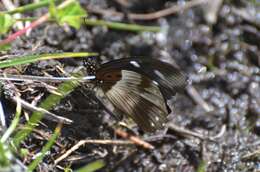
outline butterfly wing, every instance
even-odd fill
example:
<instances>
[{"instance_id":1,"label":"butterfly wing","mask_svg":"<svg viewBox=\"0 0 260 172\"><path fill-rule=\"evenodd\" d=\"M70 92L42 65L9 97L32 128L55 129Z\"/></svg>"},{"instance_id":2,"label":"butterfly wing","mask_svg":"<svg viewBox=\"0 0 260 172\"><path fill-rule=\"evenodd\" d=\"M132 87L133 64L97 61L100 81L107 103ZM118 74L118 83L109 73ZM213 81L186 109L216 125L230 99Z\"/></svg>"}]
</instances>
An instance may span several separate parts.
<instances>
[{"instance_id":1,"label":"butterfly wing","mask_svg":"<svg viewBox=\"0 0 260 172\"><path fill-rule=\"evenodd\" d=\"M98 88L98 92L103 92L106 97L111 103L114 109L118 112L122 112L132 118L143 130L148 132L152 132L163 127L167 119L168 112L166 103L164 98L160 91L159 87L152 80L145 76L133 71L124 70L112 71L107 71L103 76L102 84ZM122 78L116 78L120 76Z\"/></svg>"},{"instance_id":2,"label":"butterfly wing","mask_svg":"<svg viewBox=\"0 0 260 172\"><path fill-rule=\"evenodd\" d=\"M135 57L133 58L126 58L115 60L112 61L101 65L100 69L96 72L101 74L107 71L122 69L133 71L145 75L153 80L158 83L158 87L159 87L164 97L168 99L178 91L183 90L187 84L187 78L185 74L181 72L179 68L176 65L163 62L152 58Z\"/></svg>"}]
</instances>

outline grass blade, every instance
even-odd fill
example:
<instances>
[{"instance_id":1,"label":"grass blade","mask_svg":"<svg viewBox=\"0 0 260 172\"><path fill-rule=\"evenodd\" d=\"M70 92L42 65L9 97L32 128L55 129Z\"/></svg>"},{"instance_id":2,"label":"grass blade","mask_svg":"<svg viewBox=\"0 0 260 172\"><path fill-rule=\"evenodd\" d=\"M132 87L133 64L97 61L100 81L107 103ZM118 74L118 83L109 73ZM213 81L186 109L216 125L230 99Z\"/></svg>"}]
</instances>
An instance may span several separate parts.
<instances>
[{"instance_id":1,"label":"grass blade","mask_svg":"<svg viewBox=\"0 0 260 172\"><path fill-rule=\"evenodd\" d=\"M84 20L86 25L95 26L104 26L112 29L121 30L136 32L158 32L162 29L160 27L156 26L145 26L134 24L129 24L117 22L111 22L102 20L98 20L88 19L84 18L86 19Z\"/></svg>"},{"instance_id":2,"label":"grass blade","mask_svg":"<svg viewBox=\"0 0 260 172\"><path fill-rule=\"evenodd\" d=\"M41 151L39 156L28 166L28 171L30 171L30 172L34 170L37 166L43 159L47 152L48 151L50 150L52 145L54 144L58 137L60 133L60 131L62 127L62 126L60 123L56 128L54 132L54 133L49 140L44 146Z\"/></svg>"},{"instance_id":3,"label":"grass blade","mask_svg":"<svg viewBox=\"0 0 260 172\"><path fill-rule=\"evenodd\" d=\"M77 172L93 172L102 168L105 166L105 162L102 160L97 160L93 162L92 162L84 167L83 167L76 171Z\"/></svg>"},{"instance_id":4,"label":"grass blade","mask_svg":"<svg viewBox=\"0 0 260 172\"><path fill-rule=\"evenodd\" d=\"M42 60L57 59L69 58L84 57L95 56L99 55L97 53L81 52L79 53L64 53L50 54L32 55L28 55L20 57L18 57L2 61L0 61L0 68L9 67L19 65L26 64Z\"/></svg>"}]
</instances>

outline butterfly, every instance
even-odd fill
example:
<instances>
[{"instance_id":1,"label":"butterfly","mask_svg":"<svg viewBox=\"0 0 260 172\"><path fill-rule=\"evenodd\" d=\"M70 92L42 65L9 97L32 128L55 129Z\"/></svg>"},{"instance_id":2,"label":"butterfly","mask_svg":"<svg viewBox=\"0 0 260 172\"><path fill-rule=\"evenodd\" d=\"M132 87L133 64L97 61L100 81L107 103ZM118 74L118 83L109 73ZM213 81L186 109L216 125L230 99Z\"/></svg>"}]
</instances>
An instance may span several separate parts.
<instances>
[{"instance_id":1,"label":"butterfly","mask_svg":"<svg viewBox=\"0 0 260 172\"><path fill-rule=\"evenodd\" d=\"M162 129L167 121L167 116L171 111L167 104L167 99L171 98L179 90L184 88L187 84L187 76L175 65L151 58L137 57L132 58L126 58L115 60L102 64L95 72L96 80L95 88L94 88L97 99L102 103L107 111L117 116L118 115L124 114L133 119L142 130L148 132L153 132L158 129Z\"/></svg>"},{"instance_id":2,"label":"butterfly","mask_svg":"<svg viewBox=\"0 0 260 172\"><path fill-rule=\"evenodd\" d=\"M90 69L87 76L83 78L94 83L94 90L97 99L111 115L118 116L125 115L133 119L141 129L147 132L153 132L158 129L162 129L167 121L167 116L171 111L167 104L167 100L169 99L179 91L184 89L188 82L185 74L175 64L171 64L151 58L137 57L132 58L125 58L111 61L100 65L97 70L91 65L89 65ZM50 80L50 78L33 76L16 76L14 75L6 79L6 76L0 77L0 79L5 80L21 81L28 80ZM58 78L52 77L51 81L64 81L73 79L74 78L63 78L65 77Z\"/></svg>"}]
</instances>

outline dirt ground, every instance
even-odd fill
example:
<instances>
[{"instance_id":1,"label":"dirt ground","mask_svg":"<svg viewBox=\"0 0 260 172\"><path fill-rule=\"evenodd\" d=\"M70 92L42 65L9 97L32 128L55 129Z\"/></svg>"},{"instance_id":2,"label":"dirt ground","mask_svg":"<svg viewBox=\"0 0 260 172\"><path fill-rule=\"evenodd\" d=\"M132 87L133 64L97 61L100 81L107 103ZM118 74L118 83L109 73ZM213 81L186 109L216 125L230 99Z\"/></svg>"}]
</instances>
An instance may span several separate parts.
<instances>
[{"instance_id":1,"label":"dirt ground","mask_svg":"<svg viewBox=\"0 0 260 172\"><path fill-rule=\"evenodd\" d=\"M144 140L149 140L156 149L148 150L140 146L130 145L115 145L87 144L81 147L58 164L53 170L60 171L69 165L73 170L98 159L104 159L106 163L105 168L99 171L165 171L188 172L199 171L198 169L204 162L208 172L225 171L232 172L260 171L260 155L253 152L260 149L260 57L260 26L259 7L254 6L253 1L242 0L236 1L224 1L219 10L216 22L211 24L206 18L209 13L209 8L201 5L170 15L151 20L136 20L129 17L129 13L151 13L171 6L176 1L159 0L127 1L113 0L82 0L81 3L84 8L89 9L89 18L97 18L114 21L140 24L145 25L157 25L163 28L160 33L136 33L109 29L102 27L82 26L78 31L67 27L61 27L54 23L47 23L32 31L28 37L23 37L15 42L9 54L18 55L37 53L68 52L79 52L83 51L96 52L100 54L98 61L102 63L110 60L134 56L145 56L177 63L192 81L194 87L210 108L208 110L193 101L192 97L187 94L180 93L167 102L173 111L169 116L169 122L207 136L216 136L215 142L200 139L193 137L185 137L170 130L153 133L144 133L135 126L130 130ZM41 164L38 170L47 171L53 169L54 161L70 148L82 139L121 139L115 133L111 126L119 123L116 119L109 115L95 99L89 90L79 86L74 92L64 99L60 105L53 110L57 114L62 115L74 121L72 125L64 125L61 136ZM54 75L60 74L52 66L57 65L63 66L64 70L69 72L82 64L82 59L59 60L43 61L27 66L22 74L39 75L44 71ZM31 151L31 156L24 160L25 164L29 163L35 153L40 150L47 140L45 136L51 133L56 124L49 121L44 120L39 128L39 132L34 132L23 146ZM41 93L45 93L41 100L48 95L45 88L35 87L34 92L26 91L22 95L24 99L30 101ZM115 10L122 13L112 16L100 14L94 7L103 9L108 11ZM28 15L37 15L44 13L46 9L28 13ZM185 1L178 1L179 5L185 4Z\"/></svg>"}]
</instances>

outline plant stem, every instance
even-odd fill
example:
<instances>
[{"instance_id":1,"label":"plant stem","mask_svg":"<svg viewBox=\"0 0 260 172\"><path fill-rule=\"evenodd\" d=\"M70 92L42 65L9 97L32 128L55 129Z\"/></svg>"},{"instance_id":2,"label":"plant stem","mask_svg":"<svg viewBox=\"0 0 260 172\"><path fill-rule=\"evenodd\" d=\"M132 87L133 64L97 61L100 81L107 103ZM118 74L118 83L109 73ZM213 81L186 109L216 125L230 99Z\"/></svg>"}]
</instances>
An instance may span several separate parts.
<instances>
[{"instance_id":1,"label":"plant stem","mask_svg":"<svg viewBox=\"0 0 260 172\"><path fill-rule=\"evenodd\" d=\"M116 22L112 22L101 20L86 19L84 20L86 25L95 26L103 26L114 29L120 30L124 30L136 32L145 32L143 31L152 32L158 32L160 31L160 27L156 26L145 26L133 24L129 24Z\"/></svg>"},{"instance_id":2,"label":"plant stem","mask_svg":"<svg viewBox=\"0 0 260 172\"><path fill-rule=\"evenodd\" d=\"M9 14L22 13L28 11L34 10L42 7L48 6L50 4L50 0L45 0L41 1L34 3L22 6L21 7L17 7L17 8L13 10L7 11L5 13ZM58 0L54 0L56 1Z\"/></svg>"}]
</instances>

